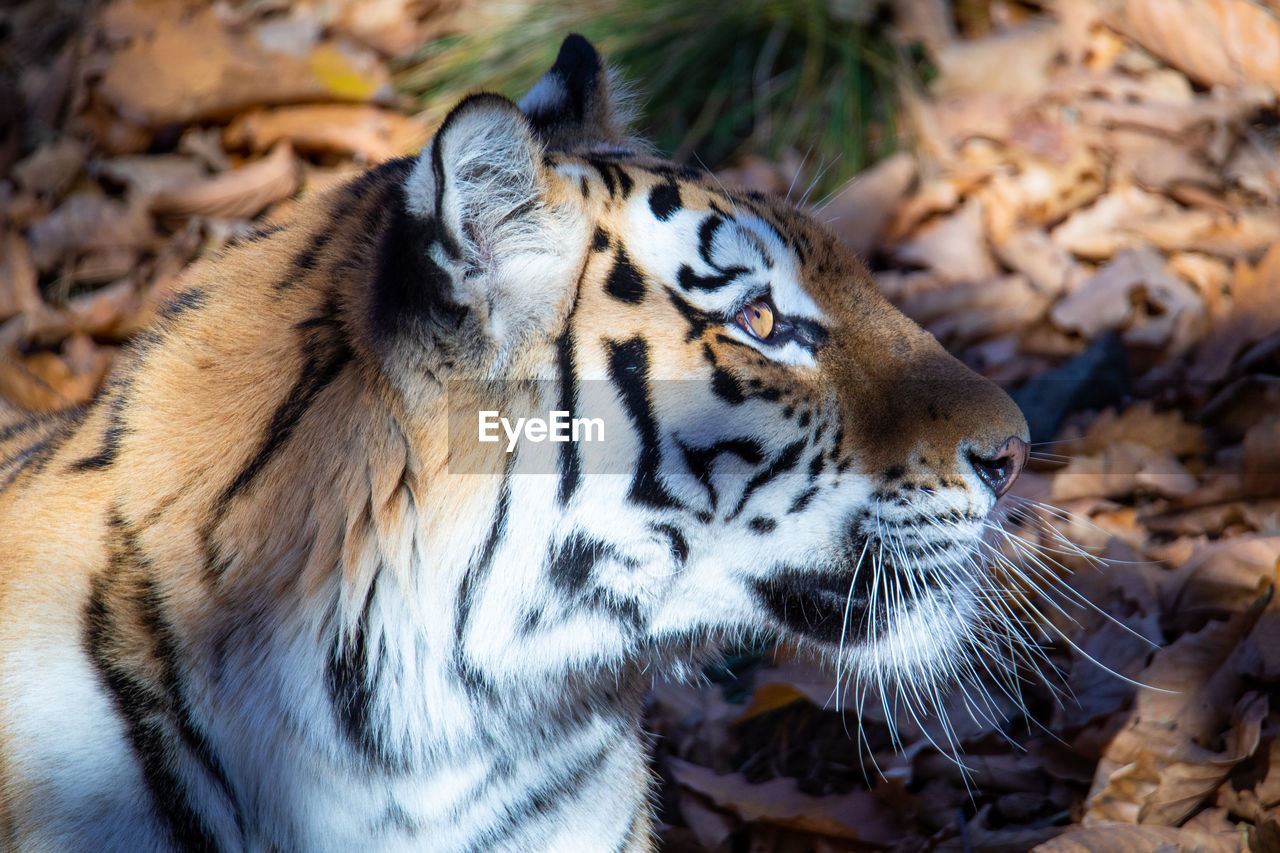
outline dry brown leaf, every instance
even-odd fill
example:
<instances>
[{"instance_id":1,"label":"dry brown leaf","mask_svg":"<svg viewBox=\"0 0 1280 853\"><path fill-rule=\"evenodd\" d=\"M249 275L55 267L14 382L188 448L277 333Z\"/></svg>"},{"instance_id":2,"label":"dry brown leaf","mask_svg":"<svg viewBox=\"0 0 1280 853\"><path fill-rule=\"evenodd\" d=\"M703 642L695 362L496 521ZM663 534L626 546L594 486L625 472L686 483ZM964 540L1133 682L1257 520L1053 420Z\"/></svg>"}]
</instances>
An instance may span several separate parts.
<instances>
[{"instance_id":1,"label":"dry brown leaf","mask_svg":"<svg viewBox=\"0 0 1280 853\"><path fill-rule=\"evenodd\" d=\"M1086 259L1107 259L1121 249L1142 245L1140 238L1126 230L1133 222L1176 213L1178 207L1161 196L1145 192L1135 187L1124 187L1105 194L1093 204L1074 213L1062 224L1051 232L1052 239L1065 250Z\"/></svg>"},{"instance_id":2,"label":"dry brown leaf","mask_svg":"<svg viewBox=\"0 0 1280 853\"><path fill-rule=\"evenodd\" d=\"M97 284L122 278L130 274L137 266L140 254L137 250L126 248L106 248L89 251L72 264L64 268L65 280L78 284Z\"/></svg>"},{"instance_id":3,"label":"dry brown leaf","mask_svg":"<svg viewBox=\"0 0 1280 853\"><path fill-rule=\"evenodd\" d=\"M824 208L819 217L830 224L832 230L852 251L864 255L879 247L890 219L897 210L916 176L915 161L909 153L901 152L883 160L860 174Z\"/></svg>"},{"instance_id":4,"label":"dry brown leaf","mask_svg":"<svg viewBox=\"0 0 1280 853\"><path fill-rule=\"evenodd\" d=\"M71 261L82 252L97 249L149 249L156 240L151 219L143 207L85 192L78 192L70 197L47 217L33 225L28 232L28 241L32 259L39 270L52 271L60 265Z\"/></svg>"},{"instance_id":5,"label":"dry brown leaf","mask_svg":"<svg viewBox=\"0 0 1280 853\"><path fill-rule=\"evenodd\" d=\"M1154 654L1151 663L1136 680L1162 690L1140 689L1126 726L1112 739L1099 763L1088 799L1083 823L1089 826L1108 821L1178 825L1209 797L1236 764L1251 755L1259 742L1262 721L1267 712L1267 697L1248 693L1231 707L1241 688L1241 640L1251 631L1272 594L1273 586L1269 584L1249 609L1225 621L1212 621L1199 631L1187 633ZM1221 748L1213 748L1221 736Z\"/></svg>"},{"instance_id":6,"label":"dry brown leaf","mask_svg":"<svg viewBox=\"0 0 1280 853\"><path fill-rule=\"evenodd\" d=\"M1010 166L995 173L987 183L976 190L974 195L983 200L987 228L991 240L998 243L1009 239L1013 232L1027 225L1042 225L1062 219L1073 211L1095 199L1105 188L1102 165L1088 148L1063 133L1061 145L1068 152L1052 160L1024 154L1011 158Z\"/></svg>"},{"instance_id":7,"label":"dry brown leaf","mask_svg":"<svg viewBox=\"0 0 1280 853\"><path fill-rule=\"evenodd\" d=\"M1065 251L1053 242L1044 231L1038 228L1025 228L1012 232L1002 241L994 242L993 247L996 255L1005 266L1026 276L1036 289L1049 296L1057 296L1083 279L1085 269Z\"/></svg>"},{"instance_id":8,"label":"dry brown leaf","mask_svg":"<svg viewBox=\"0 0 1280 853\"><path fill-rule=\"evenodd\" d=\"M938 97L975 94L993 94L1035 95L1046 87L1050 64L1062 48L1062 33L1056 22L1043 19L1012 31L979 39L950 42L939 51L936 59L939 75L932 87Z\"/></svg>"},{"instance_id":9,"label":"dry brown leaf","mask_svg":"<svg viewBox=\"0 0 1280 853\"><path fill-rule=\"evenodd\" d=\"M0 359L0 398L21 409L39 412L52 412L87 402L99 389L112 361L109 351L93 345L87 337L79 336L68 341L63 357L51 352L40 352L24 357L13 355Z\"/></svg>"},{"instance_id":10,"label":"dry brown leaf","mask_svg":"<svg viewBox=\"0 0 1280 853\"><path fill-rule=\"evenodd\" d=\"M1162 610L1184 627L1200 624L1205 618L1222 618L1247 609L1257 598L1259 586L1277 581L1277 562L1280 558L1280 536L1240 536L1198 547L1184 563L1161 579Z\"/></svg>"},{"instance_id":11,"label":"dry brown leaf","mask_svg":"<svg viewBox=\"0 0 1280 853\"><path fill-rule=\"evenodd\" d=\"M96 172L112 181L125 186L130 193L146 198L161 192L190 184L206 177L207 172L204 166L198 159L186 155L163 154L159 155L125 155L102 161L97 165Z\"/></svg>"},{"instance_id":12,"label":"dry brown leaf","mask_svg":"<svg viewBox=\"0 0 1280 853\"><path fill-rule=\"evenodd\" d=\"M1230 306L1199 346L1189 375L1194 382L1219 382L1230 373L1232 364L1240 353L1251 344L1280 327L1280 243L1276 243L1254 269L1243 263L1236 264L1235 278L1230 289L1231 299Z\"/></svg>"},{"instance_id":13,"label":"dry brown leaf","mask_svg":"<svg viewBox=\"0 0 1280 853\"><path fill-rule=\"evenodd\" d=\"M1114 825L1070 830L1032 849L1032 853L1151 853L1155 851L1171 853L1239 853L1241 847L1236 839L1205 835L1196 831L1160 826L1134 826Z\"/></svg>"},{"instance_id":14,"label":"dry brown leaf","mask_svg":"<svg viewBox=\"0 0 1280 853\"><path fill-rule=\"evenodd\" d=\"M0 258L0 320L5 320L17 314L33 310L42 302L38 286L38 275L30 257L25 240L16 232L6 232L0 247L4 254Z\"/></svg>"},{"instance_id":15,"label":"dry brown leaf","mask_svg":"<svg viewBox=\"0 0 1280 853\"><path fill-rule=\"evenodd\" d=\"M1106 331L1128 327L1124 338L1131 343L1159 346L1171 342L1175 334L1197 320L1203 307L1199 293L1191 286L1167 272L1163 258L1154 250L1143 248L1122 251L1053 307L1049 315L1060 328L1081 333L1090 339ZM1134 326L1135 298L1138 294L1153 313Z\"/></svg>"},{"instance_id":16,"label":"dry brown leaf","mask_svg":"<svg viewBox=\"0 0 1280 853\"><path fill-rule=\"evenodd\" d=\"M1267 145L1251 134L1243 144L1239 145L1223 171L1224 176L1247 192L1251 193L1273 207L1280 203L1280 158L1276 148Z\"/></svg>"},{"instance_id":17,"label":"dry brown leaf","mask_svg":"<svg viewBox=\"0 0 1280 853\"><path fill-rule=\"evenodd\" d=\"M287 143L282 143L260 160L213 177L198 180L185 185L163 190L152 196L150 206L153 211L161 215L202 216L230 219L252 217L272 203L290 196L298 187L299 169L291 148Z\"/></svg>"},{"instance_id":18,"label":"dry brown leaf","mask_svg":"<svg viewBox=\"0 0 1280 853\"><path fill-rule=\"evenodd\" d=\"M1195 491L1199 482L1181 465L1170 451L1129 442L1115 442L1107 447L1100 456L1076 457L1055 474L1051 496L1054 501L1074 500L1089 497L1124 498L1142 489L1165 497L1179 497Z\"/></svg>"},{"instance_id":19,"label":"dry brown leaf","mask_svg":"<svg viewBox=\"0 0 1280 853\"><path fill-rule=\"evenodd\" d=\"M324 100L363 101L388 93L388 72L375 55L361 49L314 40L315 29L310 39L281 34L282 24L269 20L247 34L235 31L219 17L216 7L203 5L187 10L176 4L146 5L146 34L132 37L124 48L113 54L98 88L102 95L123 117L151 127L230 115L252 106ZM144 6L143 0L121 0L116 6Z\"/></svg>"},{"instance_id":20,"label":"dry brown leaf","mask_svg":"<svg viewBox=\"0 0 1280 853\"><path fill-rule=\"evenodd\" d=\"M893 253L896 261L905 265L925 267L943 280L976 282L994 277L998 271L988 251L984 232L982 204L972 198L956 211L924 226L916 232L914 236L898 245Z\"/></svg>"},{"instance_id":21,"label":"dry brown leaf","mask_svg":"<svg viewBox=\"0 0 1280 853\"><path fill-rule=\"evenodd\" d=\"M422 121L370 105L353 105L329 104L281 107L244 113L236 117L224 131L224 141L229 148L248 148L258 151L268 150L284 139L299 151L329 153L351 156L368 163L376 163L416 151L426 139L428 129Z\"/></svg>"},{"instance_id":22,"label":"dry brown leaf","mask_svg":"<svg viewBox=\"0 0 1280 853\"><path fill-rule=\"evenodd\" d=\"M1223 785L1218 794L1218 805L1257 823L1269 818L1274 819L1280 806L1280 738L1273 733L1269 743L1265 744L1252 759L1252 763L1259 766L1250 769L1254 771L1240 779L1233 779ZM1253 781L1253 785L1247 785L1246 780Z\"/></svg>"},{"instance_id":23,"label":"dry brown leaf","mask_svg":"<svg viewBox=\"0 0 1280 853\"><path fill-rule=\"evenodd\" d=\"M1280 415L1271 415L1250 428L1244 437L1242 465L1245 491L1247 497L1269 497L1280 495Z\"/></svg>"},{"instance_id":24,"label":"dry brown leaf","mask_svg":"<svg viewBox=\"0 0 1280 853\"><path fill-rule=\"evenodd\" d=\"M986 281L959 283L933 290L902 302L900 307L908 316L925 326L937 337L955 346L978 339L1013 333L1043 317L1049 306L1048 298L1031 286L1024 276L1014 273Z\"/></svg>"},{"instance_id":25,"label":"dry brown leaf","mask_svg":"<svg viewBox=\"0 0 1280 853\"><path fill-rule=\"evenodd\" d=\"M1112 0L1112 11L1107 18L1145 48L1202 83L1235 86L1247 83L1264 85L1280 94L1280 20L1275 7L1255 0L1125 0L1123 6Z\"/></svg>"},{"instance_id":26,"label":"dry brown leaf","mask_svg":"<svg viewBox=\"0 0 1280 853\"><path fill-rule=\"evenodd\" d=\"M748 823L758 821L836 837L888 845L901 838L902 833L891 811L870 792L856 789L850 793L815 797L799 792L793 779L778 778L756 785L748 783L742 774L716 774L713 770L677 759L669 759L668 764L676 780L682 785L707 797L718 806L730 809Z\"/></svg>"},{"instance_id":27,"label":"dry brown leaf","mask_svg":"<svg viewBox=\"0 0 1280 853\"><path fill-rule=\"evenodd\" d=\"M1150 192L1165 192L1175 185L1190 183L1217 189L1222 184L1219 175L1198 159L1184 140L1174 140L1153 134L1119 128L1107 130L1105 141L1112 153L1110 180L1117 182L1132 182Z\"/></svg>"},{"instance_id":28,"label":"dry brown leaf","mask_svg":"<svg viewBox=\"0 0 1280 853\"><path fill-rule=\"evenodd\" d=\"M897 243L904 239L926 219L931 216L953 210L959 202L960 196L956 182L944 180L935 180L926 183L900 206L885 232L885 242L892 244Z\"/></svg>"},{"instance_id":29,"label":"dry brown leaf","mask_svg":"<svg viewBox=\"0 0 1280 853\"><path fill-rule=\"evenodd\" d=\"M118 336L127 317L139 310L141 301L133 282L129 280L122 280L73 298L67 305L67 315L72 328L79 332L99 338Z\"/></svg>"},{"instance_id":30,"label":"dry brown leaf","mask_svg":"<svg viewBox=\"0 0 1280 853\"><path fill-rule=\"evenodd\" d=\"M1096 455L1117 442L1128 442L1156 449L1167 449L1178 457L1199 456L1208 450L1202 428L1192 423L1188 423L1179 411L1173 410L1157 412L1153 402L1144 399L1118 413L1113 410L1104 411L1090 425L1085 435L1062 450L1065 454Z\"/></svg>"},{"instance_id":31,"label":"dry brown leaf","mask_svg":"<svg viewBox=\"0 0 1280 853\"><path fill-rule=\"evenodd\" d=\"M32 193L50 196L59 196L70 187L85 165L86 153L84 144L71 137L63 136L42 146L13 167L12 174L19 186Z\"/></svg>"}]
</instances>

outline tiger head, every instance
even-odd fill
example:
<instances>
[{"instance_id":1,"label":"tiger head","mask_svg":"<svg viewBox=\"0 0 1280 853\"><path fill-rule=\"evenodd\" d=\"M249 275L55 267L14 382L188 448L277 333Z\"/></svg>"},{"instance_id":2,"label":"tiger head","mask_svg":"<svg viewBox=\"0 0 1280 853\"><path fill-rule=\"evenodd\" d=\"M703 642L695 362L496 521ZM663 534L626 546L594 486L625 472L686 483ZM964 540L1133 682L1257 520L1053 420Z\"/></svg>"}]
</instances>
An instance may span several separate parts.
<instances>
[{"instance_id":1,"label":"tiger head","mask_svg":"<svg viewBox=\"0 0 1280 853\"><path fill-rule=\"evenodd\" d=\"M382 262L363 312L421 458L460 495L488 482L490 511L456 547L439 536L419 559L460 566L455 624L458 666L482 679L624 664L764 632L783 635L834 659L849 673L912 680L953 672L956 658L978 646L1000 596L982 553L993 510L1026 461L1027 426L1015 403L994 384L975 375L879 295L864 267L823 226L784 200L722 187L714 176L657 159L628 136L601 60L584 38L570 36L551 71L517 104L495 95L473 95L454 109L401 184L406 215L383 236ZM555 411L606 425L606 442L528 443L480 442L478 424L486 410L508 418ZM469 444L440 438L443 409L471 435Z\"/></svg>"}]
</instances>

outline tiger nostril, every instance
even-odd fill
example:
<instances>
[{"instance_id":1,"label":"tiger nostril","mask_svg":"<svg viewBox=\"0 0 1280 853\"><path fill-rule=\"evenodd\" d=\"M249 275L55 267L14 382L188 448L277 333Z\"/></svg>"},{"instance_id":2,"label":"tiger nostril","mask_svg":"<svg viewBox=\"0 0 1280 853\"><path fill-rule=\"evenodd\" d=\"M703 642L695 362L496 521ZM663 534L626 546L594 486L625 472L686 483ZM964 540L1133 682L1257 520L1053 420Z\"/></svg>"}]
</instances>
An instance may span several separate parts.
<instances>
[{"instance_id":1,"label":"tiger nostril","mask_svg":"<svg viewBox=\"0 0 1280 853\"><path fill-rule=\"evenodd\" d=\"M969 461L981 480L991 489L998 499L1006 494L1021 472L1027 460L1028 446L1020 437L1010 437L989 457L970 452Z\"/></svg>"}]
</instances>

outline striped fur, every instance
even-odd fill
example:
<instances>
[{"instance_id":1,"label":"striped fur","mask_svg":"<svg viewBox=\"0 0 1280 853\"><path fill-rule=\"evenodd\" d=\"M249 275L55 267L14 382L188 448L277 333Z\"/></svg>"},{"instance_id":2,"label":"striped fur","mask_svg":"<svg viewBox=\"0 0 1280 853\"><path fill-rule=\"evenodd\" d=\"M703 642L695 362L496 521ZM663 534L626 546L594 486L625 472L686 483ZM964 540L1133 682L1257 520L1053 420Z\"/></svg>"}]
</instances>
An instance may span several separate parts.
<instances>
[{"instance_id":1,"label":"striped fur","mask_svg":"<svg viewBox=\"0 0 1280 853\"><path fill-rule=\"evenodd\" d=\"M980 595L946 569L973 551L996 498L969 463L1026 428L1007 396L969 373L876 293L864 271L823 229L780 201L723 190L712 178L636 152L619 122L598 55L576 36L522 107L488 94L463 101L419 158L388 162L340 189L304 200L294 216L202 265L88 408L0 426L0 845L17 850L651 850L650 790L640 711L649 671L672 670L730 638L766 631L789 636L852 669L889 669L904 681L937 671L966 644ZM546 470L532 452L478 444L450 454L449 411L536 412L558 407L623 426L608 452L623 460L620 476L591 444L560 445ZM859 555L888 544L902 554L897 598L881 609ZM732 321L738 307L761 297L776 306L780 331L762 343Z\"/></svg>"}]
</instances>

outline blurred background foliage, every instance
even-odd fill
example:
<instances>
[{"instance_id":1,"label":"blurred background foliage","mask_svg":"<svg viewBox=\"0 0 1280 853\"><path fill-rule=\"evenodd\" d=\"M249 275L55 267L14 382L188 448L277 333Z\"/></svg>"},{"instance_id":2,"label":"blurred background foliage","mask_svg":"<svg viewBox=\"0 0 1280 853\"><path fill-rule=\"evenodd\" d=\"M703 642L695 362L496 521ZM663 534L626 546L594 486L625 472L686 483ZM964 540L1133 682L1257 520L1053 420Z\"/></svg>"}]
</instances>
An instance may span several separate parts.
<instances>
[{"instance_id":1,"label":"blurred background foliage","mask_svg":"<svg viewBox=\"0 0 1280 853\"><path fill-rule=\"evenodd\" d=\"M519 98L552 63L563 35L578 31L594 42L625 81L641 81L635 91L639 130L664 154L679 162L694 162L716 170L752 153L774 162L798 155L803 164L799 188L816 200L837 188L862 169L900 147L895 94L899 84L917 82L929 72L917 50L896 48L886 36L890 4L876 0L712 0L703 3L684 0L552 0L510 7L492 26L430 42L401 66L395 83L428 110L445 111L461 92L483 88Z\"/></svg>"}]
</instances>

